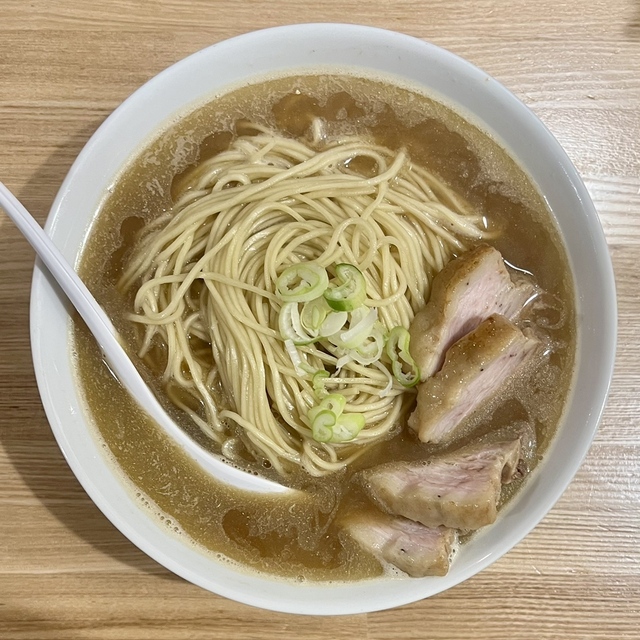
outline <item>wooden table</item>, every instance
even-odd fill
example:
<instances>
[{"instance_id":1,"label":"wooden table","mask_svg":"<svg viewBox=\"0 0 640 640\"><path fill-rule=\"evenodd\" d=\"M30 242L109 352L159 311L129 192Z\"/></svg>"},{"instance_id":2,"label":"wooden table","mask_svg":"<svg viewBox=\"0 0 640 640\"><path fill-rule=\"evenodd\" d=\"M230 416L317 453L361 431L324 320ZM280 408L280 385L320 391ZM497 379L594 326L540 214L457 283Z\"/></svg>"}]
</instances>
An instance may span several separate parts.
<instances>
[{"instance_id":1,"label":"wooden table","mask_svg":"<svg viewBox=\"0 0 640 640\"><path fill-rule=\"evenodd\" d=\"M93 505L67 466L51 434L38 396L29 349L29 291L34 254L5 216L0 214L0 637L4 639L167 638L406 638L615 639L640 638L640 213L640 3L636 0L513 0L507 3L489 0L363 0L288 1L171 0L137 1L1 0L0 5L0 176L42 223L73 158L108 114L142 83L172 63L208 45L249 30L293 22L354 22L399 30L443 46L477 64L509 87L538 114L562 143L583 176L600 213L616 271L620 317L618 361L609 403L592 451L563 498L531 535L500 561L476 577L437 597L392 611L333 619L297 617L258 610L214 596L169 573L126 540Z\"/></svg>"}]
</instances>

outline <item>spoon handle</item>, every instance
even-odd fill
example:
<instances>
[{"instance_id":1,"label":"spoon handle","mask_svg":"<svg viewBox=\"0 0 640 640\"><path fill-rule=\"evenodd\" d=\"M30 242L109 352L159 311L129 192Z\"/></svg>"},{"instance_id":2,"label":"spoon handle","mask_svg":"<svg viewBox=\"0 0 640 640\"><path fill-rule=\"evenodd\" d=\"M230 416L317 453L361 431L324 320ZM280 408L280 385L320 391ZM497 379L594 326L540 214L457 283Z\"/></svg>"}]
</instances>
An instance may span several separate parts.
<instances>
[{"instance_id":1,"label":"spoon handle","mask_svg":"<svg viewBox=\"0 0 640 640\"><path fill-rule=\"evenodd\" d=\"M122 383L147 410L149 406L148 396L153 394L142 379L120 343L117 331L110 319L88 289L77 273L63 256L42 228L15 196L0 181L0 205L15 224L30 244L83 319L94 336L102 352L116 376ZM154 395L152 405L157 402Z\"/></svg>"},{"instance_id":2,"label":"spoon handle","mask_svg":"<svg viewBox=\"0 0 640 640\"><path fill-rule=\"evenodd\" d=\"M102 350L106 351L116 343L119 349L122 348L118 342L116 329L107 315L94 298L76 272L68 263L37 222L14 195L0 181L0 205L15 224L36 252L88 326L97 340Z\"/></svg>"},{"instance_id":3,"label":"spoon handle","mask_svg":"<svg viewBox=\"0 0 640 640\"><path fill-rule=\"evenodd\" d=\"M114 325L75 271L66 260L43 229L14 195L0 181L0 205L31 245L81 316L96 339L106 360L117 378L149 416L204 469L219 479L244 490L277 493L288 491L283 486L240 470L225 463L193 441L168 415L139 373L121 344Z\"/></svg>"}]
</instances>

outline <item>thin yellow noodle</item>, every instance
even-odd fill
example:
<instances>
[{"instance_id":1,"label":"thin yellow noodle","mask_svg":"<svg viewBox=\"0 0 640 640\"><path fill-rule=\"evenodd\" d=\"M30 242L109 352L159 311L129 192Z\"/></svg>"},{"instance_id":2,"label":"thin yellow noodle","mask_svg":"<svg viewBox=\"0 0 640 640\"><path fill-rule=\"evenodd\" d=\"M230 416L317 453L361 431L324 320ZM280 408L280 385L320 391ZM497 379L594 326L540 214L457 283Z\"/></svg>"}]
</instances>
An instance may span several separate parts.
<instances>
[{"instance_id":1,"label":"thin yellow noodle","mask_svg":"<svg viewBox=\"0 0 640 640\"><path fill-rule=\"evenodd\" d=\"M335 472L354 461L371 446L395 433L415 393L389 378L384 361L367 366L350 361L324 382L326 390L342 393L348 401L345 410L363 413L367 424L351 443L321 443L314 441L306 413L316 401L311 374L299 374L278 332L278 314L282 304L275 292L275 281L288 265L306 261L317 261L333 275L336 263L351 262L363 272L367 285L367 305L378 310L378 319L387 332L398 324L407 327L428 296L432 278L454 255L476 241L488 237L481 213L473 211L449 186L424 169L413 165L403 151L393 152L356 135L328 142L314 123L314 143L289 139L256 124L247 129L253 133L237 137L228 149L202 163L182 185L183 189L172 209L147 226L119 282L123 290L134 290L133 310L128 317L145 328L139 351L144 356L158 340L165 345L167 356L163 377L173 397L180 388L202 408L196 411L176 395L175 403L195 425L225 450L235 451L240 441L257 461L270 464L283 477L298 466L316 477ZM336 370L342 352L329 341L298 347L299 356L310 370ZM353 169L355 157L365 158L376 167L372 175L362 176Z\"/></svg>"}]
</instances>

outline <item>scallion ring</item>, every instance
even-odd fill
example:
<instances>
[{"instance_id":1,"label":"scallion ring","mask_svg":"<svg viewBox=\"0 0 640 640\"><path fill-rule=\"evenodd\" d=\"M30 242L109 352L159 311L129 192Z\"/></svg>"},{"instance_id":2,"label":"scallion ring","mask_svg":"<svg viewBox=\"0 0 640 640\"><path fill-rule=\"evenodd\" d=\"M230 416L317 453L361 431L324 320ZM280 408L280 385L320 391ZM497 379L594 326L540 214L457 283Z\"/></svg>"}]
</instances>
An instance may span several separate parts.
<instances>
[{"instance_id":1,"label":"scallion ring","mask_svg":"<svg viewBox=\"0 0 640 640\"><path fill-rule=\"evenodd\" d=\"M333 286L326 289L323 294L325 299L331 308L337 311L351 311L363 304L366 297L366 282L364 277L358 268L351 264L346 263L342 263L335 266L336 277L339 282L338 286Z\"/></svg>"},{"instance_id":2,"label":"scallion ring","mask_svg":"<svg viewBox=\"0 0 640 640\"><path fill-rule=\"evenodd\" d=\"M337 420L336 415L332 412L326 409L317 413L312 422L312 437L318 442L331 442L333 435L333 428Z\"/></svg>"},{"instance_id":3,"label":"scallion ring","mask_svg":"<svg viewBox=\"0 0 640 640\"><path fill-rule=\"evenodd\" d=\"M343 413L336 421L332 428L332 434L330 442L337 443L341 443L354 440L365 425L365 416L361 413Z\"/></svg>"},{"instance_id":4,"label":"scallion ring","mask_svg":"<svg viewBox=\"0 0 640 640\"><path fill-rule=\"evenodd\" d=\"M306 302L323 295L329 284L329 278L326 269L317 263L311 262L303 263L292 265L283 270L276 282L276 294L285 302Z\"/></svg>"},{"instance_id":5,"label":"scallion ring","mask_svg":"<svg viewBox=\"0 0 640 640\"><path fill-rule=\"evenodd\" d=\"M385 349L387 354L391 361L393 375L398 382L405 387L409 388L415 386L420 380L420 372L419 368L413 359L409 351L410 334L404 327L396 326L390 332Z\"/></svg>"}]
</instances>

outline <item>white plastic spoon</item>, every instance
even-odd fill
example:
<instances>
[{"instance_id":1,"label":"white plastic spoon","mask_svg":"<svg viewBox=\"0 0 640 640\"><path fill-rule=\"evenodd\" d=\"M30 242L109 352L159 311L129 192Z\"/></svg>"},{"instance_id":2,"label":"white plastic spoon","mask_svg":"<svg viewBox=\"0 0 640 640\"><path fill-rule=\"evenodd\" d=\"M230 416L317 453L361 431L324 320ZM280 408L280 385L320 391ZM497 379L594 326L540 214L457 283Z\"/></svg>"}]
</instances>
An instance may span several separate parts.
<instances>
[{"instance_id":1,"label":"white plastic spoon","mask_svg":"<svg viewBox=\"0 0 640 640\"><path fill-rule=\"evenodd\" d=\"M238 469L224 462L191 439L167 414L139 373L121 345L117 332L111 321L77 274L36 221L12 193L0 181L0 204L36 252L85 322L96 339L107 361L119 380L146 413L203 469L218 480L243 490L266 493L281 493L290 490L279 484Z\"/></svg>"}]
</instances>

